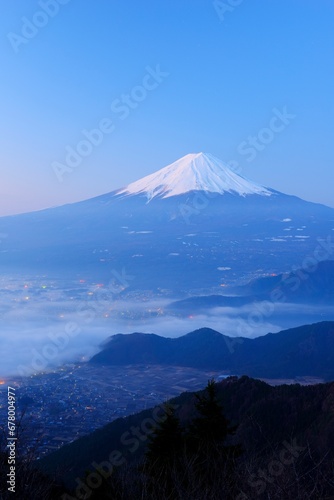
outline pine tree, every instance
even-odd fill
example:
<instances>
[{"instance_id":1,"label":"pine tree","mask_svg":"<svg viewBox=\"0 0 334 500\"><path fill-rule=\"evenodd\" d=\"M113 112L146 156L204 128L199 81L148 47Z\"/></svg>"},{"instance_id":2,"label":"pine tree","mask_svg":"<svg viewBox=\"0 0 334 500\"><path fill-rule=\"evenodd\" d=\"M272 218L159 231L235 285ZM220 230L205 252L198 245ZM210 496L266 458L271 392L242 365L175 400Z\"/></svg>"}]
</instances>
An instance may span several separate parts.
<instances>
[{"instance_id":1,"label":"pine tree","mask_svg":"<svg viewBox=\"0 0 334 500\"><path fill-rule=\"evenodd\" d=\"M231 426L229 420L225 417L223 407L219 401L217 395L217 384L212 378L208 383L204 394L197 394L195 406L198 416L194 418L188 429L187 436L187 448L192 460L195 475L202 484L201 488L206 488L208 484L216 485L217 489L228 498L235 485L234 477L235 461L241 454L241 447L228 442L229 438L235 434L237 426Z\"/></svg>"},{"instance_id":2,"label":"pine tree","mask_svg":"<svg viewBox=\"0 0 334 500\"><path fill-rule=\"evenodd\" d=\"M222 406L218 400L216 382L212 379L208 381L208 383L204 395L196 394L197 400L195 404L195 407L199 415L195 418L194 418L190 428L191 437L195 443L197 440L198 445L209 444L220 444L224 443L227 437L235 432L236 427L231 427L229 422L224 414Z\"/></svg>"},{"instance_id":3,"label":"pine tree","mask_svg":"<svg viewBox=\"0 0 334 500\"><path fill-rule=\"evenodd\" d=\"M226 499L235 498L235 460L240 454L240 446L229 443L229 439L234 433L237 427L232 427L224 414L223 407L217 398L217 387L215 381L210 379L204 393L196 395L195 409L197 414L192 420L187 430L183 430L174 409L166 407L166 415L164 421L159 424L149 439L144 464L141 470L144 474L145 494L152 498L166 498L170 499L183 498L222 498Z\"/></svg>"},{"instance_id":4,"label":"pine tree","mask_svg":"<svg viewBox=\"0 0 334 500\"><path fill-rule=\"evenodd\" d=\"M179 420L175 413L174 409L167 405L164 406L165 417L161 423L156 428L150 438L147 446L146 459L147 464L151 465L158 464L161 466L168 465L182 449L183 445L183 435Z\"/></svg>"},{"instance_id":5,"label":"pine tree","mask_svg":"<svg viewBox=\"0 0 334 500\"><path fill-rule=\"evenodd\" d=\"M174 409L165 404L165 418L157 427L149 439L145 456L145 460L142 469L146 477L146 492L150 497L167 498L177 498L177 491L182 481L182 461L184 442L183 432L178 418L175 413Z\"/></svg>"}]
</instances>

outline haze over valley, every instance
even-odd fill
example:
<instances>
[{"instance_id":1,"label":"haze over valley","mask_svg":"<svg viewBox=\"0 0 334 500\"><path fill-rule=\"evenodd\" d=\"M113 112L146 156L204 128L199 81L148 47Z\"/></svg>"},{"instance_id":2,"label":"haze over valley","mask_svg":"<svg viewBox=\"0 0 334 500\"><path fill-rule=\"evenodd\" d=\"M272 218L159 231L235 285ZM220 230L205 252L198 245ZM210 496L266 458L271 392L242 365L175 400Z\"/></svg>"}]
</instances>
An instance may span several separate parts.
<instances>
[{"instance_id":1,"label":"haze over valley","mask_svg":"<svg viewBox=\"0 0 334 500\"><path fill-rule=\"evenodd\" d=\"M147 2L76 2L67 0L7 1L6 12L0 18L1 58L0 189L0 500L270 500L322 500L334 498L334 220L332 131L334 10L332 2L234 0Z\"/></svg>"}]
</instances>

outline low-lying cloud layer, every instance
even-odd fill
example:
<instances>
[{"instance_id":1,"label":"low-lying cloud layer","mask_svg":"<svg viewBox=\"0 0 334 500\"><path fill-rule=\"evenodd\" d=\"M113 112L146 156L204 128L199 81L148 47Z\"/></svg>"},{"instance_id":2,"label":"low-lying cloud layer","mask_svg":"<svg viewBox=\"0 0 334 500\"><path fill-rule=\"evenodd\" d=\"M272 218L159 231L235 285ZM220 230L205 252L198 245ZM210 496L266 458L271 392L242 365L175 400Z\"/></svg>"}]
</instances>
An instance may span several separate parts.
<instances>
[{"instance_id":1,"label":"low-lying cloud layer","mask_svg":"<svg viewBox=\"0 0 334 500\"><path fill-rule=\"evenodd\" d=\"M187 315L166 308L171 301L166 299L154 300L138 295L134 298L121 299L98 293L98 285L71 288L47 284L18 284L12 281L10 285L3 286L0 290L1 303L0 308L0 334L1 358L0 377L18 374L25 375L51 369L64 363L87 360L98 351L101 344L109 336L118 333L130 333L134 332L155 333L163 336L176 337L202 327L208 327L230 336L240 336L252 338L272 332L277 332L285 328L323 320L334 319L334 308L326 307L309 307L293 304L274 304L258 303L236 308L220 307Z\"/></svg>"}]
</instances>

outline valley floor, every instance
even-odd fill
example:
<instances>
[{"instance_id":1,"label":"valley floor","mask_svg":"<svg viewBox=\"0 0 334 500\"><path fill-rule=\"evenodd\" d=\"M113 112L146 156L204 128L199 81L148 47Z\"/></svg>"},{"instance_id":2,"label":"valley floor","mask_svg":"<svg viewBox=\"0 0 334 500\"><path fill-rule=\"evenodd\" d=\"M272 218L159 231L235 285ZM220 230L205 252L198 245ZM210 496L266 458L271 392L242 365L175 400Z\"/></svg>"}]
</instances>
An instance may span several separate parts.
<instances>
[{"instance_id":1,"label":"valley floor","mask_svg":"<svg viewBox=\"0 0 334 500\"><path fill-rule=\"evenodd\" d=\"M82 436L87 434L117 418L129 415L154 406L186 391L194 391L202 389L210 378L220 379L226 375L221 372L205 371L184 367L134 365L117 367L97 367L85 363L77 365L67 365L56 370L27 377L6 379L0 387L0 400L5 400L8 385L15 387L18 400L18 422L23 412L21 443L21 449L39 458ZM5 423L7 408L0 404L0 421Z\"/></svg>"}]
</instances>

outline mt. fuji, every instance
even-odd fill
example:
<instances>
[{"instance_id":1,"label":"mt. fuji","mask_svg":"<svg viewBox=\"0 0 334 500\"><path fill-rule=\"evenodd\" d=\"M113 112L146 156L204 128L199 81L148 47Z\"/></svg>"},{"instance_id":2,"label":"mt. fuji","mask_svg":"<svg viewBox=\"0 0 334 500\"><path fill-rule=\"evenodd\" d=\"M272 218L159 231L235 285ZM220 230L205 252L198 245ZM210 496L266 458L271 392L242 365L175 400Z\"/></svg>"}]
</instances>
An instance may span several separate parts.
<instances>
[{"instance_id":1,"label":"mt. fuji","mask_svg":"<svg viewBox=\"0 0 334 500\"><path fill-rule=\"evenodd\" d=\"M270 196L272 191L254 183L235 173L223 162L210 154L199 153L197 154L189 154L160 170L137 181L130 184L125 188L118 191L117 194L133 195L144 194L150 199L157 197L166 198L183 194L193 191L199 191L223 194L227 192L237 194L243 196L250 194L257 194L265 196Z\"/></svg>"},{"instance_id":2,"label":"mt. fuji","mask_svg":"<svg viewBox=\"0 0 334 500\"><path fill-rule=\"evenodd\" d=\"M115 191L84 201L27 214L0 218L0 234L7 234L0 247L0 272L17 271L58 276L86 276L106 282L114 270L121 275L123 268L132 278L128 289L164 290L187 293L191 290L219 290L221 285L235 284L273 273L290 272L293 267L300 268L305 258L311 258L320 241L325 241L328 248L327 258L334 258L330 240L334 235L334 209L319 204L311 203L257 184L233 172L227 165L210 154L190 154L152 174Z\"/></svg>"}]
</instances>

